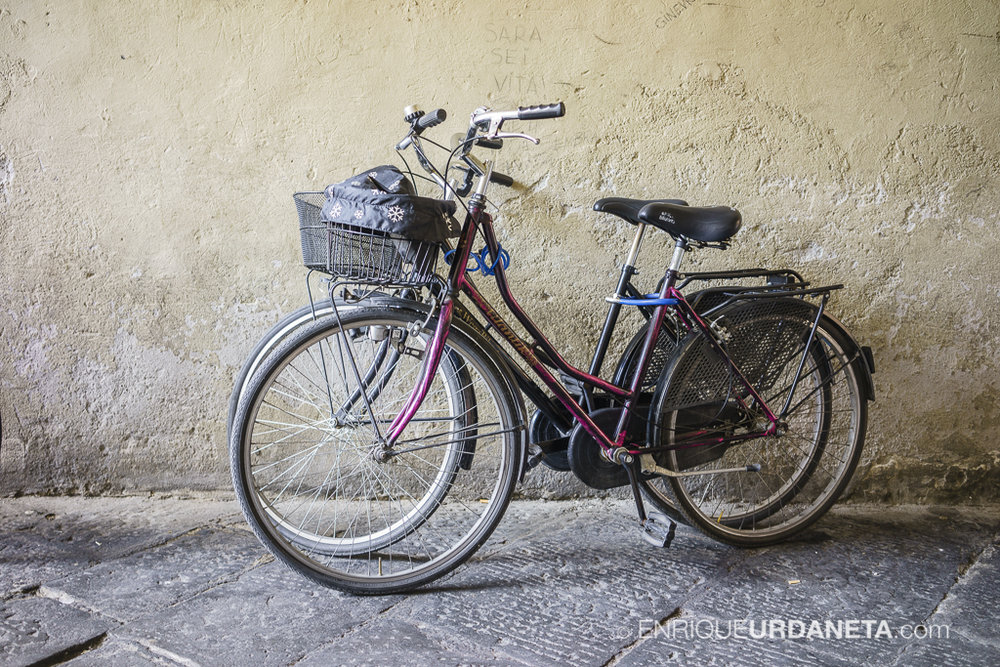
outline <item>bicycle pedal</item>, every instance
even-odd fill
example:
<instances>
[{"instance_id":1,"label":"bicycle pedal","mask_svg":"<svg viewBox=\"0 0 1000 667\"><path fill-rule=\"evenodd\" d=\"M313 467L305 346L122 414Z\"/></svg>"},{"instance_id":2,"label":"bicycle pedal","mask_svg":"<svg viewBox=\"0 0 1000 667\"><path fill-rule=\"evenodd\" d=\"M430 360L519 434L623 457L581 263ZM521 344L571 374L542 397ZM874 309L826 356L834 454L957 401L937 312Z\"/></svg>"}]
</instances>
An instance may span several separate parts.
<instances>
[{"instance_id":1,"label":"bicycle pedal","mask_svg":"<svg viewBox=\"0 0 1000 667\"><path fill-rule=\"evenodd\" d=\"M677 524L665 515L659 512L648 512L646 520L642 523L642 536L644 540L654 546L662 548L669 547L674 537Z\"/></svg>"},{"instance_id":2,"label":"bicycle pedal","mask_svg":"<svg viewBox=\"0 0 1000 667\"><path fill-rule=\"evenodd\" d=\"M539 452L539 453L529 456L526 462L526 470L530 470L538 466L544 460L545 456L545 452Z\"/></svg>"}]
</instances>

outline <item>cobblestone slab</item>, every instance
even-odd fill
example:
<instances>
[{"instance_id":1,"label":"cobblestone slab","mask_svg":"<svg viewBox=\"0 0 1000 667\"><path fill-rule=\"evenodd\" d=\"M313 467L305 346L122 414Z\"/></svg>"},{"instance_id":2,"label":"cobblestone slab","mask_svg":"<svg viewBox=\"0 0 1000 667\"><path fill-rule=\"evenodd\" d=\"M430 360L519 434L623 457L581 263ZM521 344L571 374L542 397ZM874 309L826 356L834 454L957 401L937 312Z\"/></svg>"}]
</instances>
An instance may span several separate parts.
<instances>
[{"instance_id":1,"label":"cobblestone slab","mask_svg":"<svg viewBox=\"0 0 1000 667\"><path fill-rule=\"evenodd\" d=\"M967 638L953 632L948 638L930 637L912 642L901 654L894 664L898 667L960 667L997 665L1000 654L1000 647L995 641L987 643Z\"/></svg>"},{"instance_id":2,"label":"cobblestone slab","mask_svg":"<svg viewBox=\"0 0 1000 667\"><path fill-rule=\"evenodd\" d=\"M1000 540L995 539L962 574L960 579L949 591L930 617L925 621L929 625L945 625L953 632L973 640L992 644L1000 655L1000 589Z\"/></svg>"},{"instance_id":3,"label":"cobblestone slab","mask_svg":"<svg viewBox=\"0 0 1000 667\"><path fill-rule=\"evenodd\" d=\"M70 543L54 541L40 535L24 531L15 533L5 532L0 537L0 598L8 598L26 590L37 588L41 583L84 568L92 562L91 552Z\"/></svg>"},{"instance_id":4,"label":"cobblestone slab","mask_svg":"<svg viewBox=\"0 0 1000 667\"><path fill-rule=\"evenodd\" d=\"M998 528L996 520L973 521L959 520L922 510L906 513L871 512L855 509L835 512L800 540L747 553L731 572L686 602L680 615L660 627L647 628L647 638L623 654L622 665L647 665L665 661L664 656L680 664L695 662L708 654L721 665L742 655L745 664L772 664L778 655L794 664L798 660L822 664L892 664L909 643L914 627L924 622L954 586L957 574ZM983 565L983 574L997 584L1000 577Z\"/></svg>"},{"instance_id":5,"label":"cobblestone slab","mask_svg":"<svg viewBox=\"0 0 1000 667\"><path fill-rule=\"evenodd\" d=\"M613 658L622 646L638 638L641 620L664 618L695 588L724 570L730 559L729 549L696 535L664 551L643 542L629 503L541 503L545 515L534 516L537 507L518 507L506 519L510 533L527 528L531 536L509 539L496 549L487 548L449 578L423 592L412 595L389 612L394 619L437 619L427 631L451 651L475 645L475 656L507 655L526 664L602 664ZM519 508L532 520L524 524Z\"/></svg>"},{"instance_id":6,"label":"cobblestone slab","mask_svg":"<svg viewBox=\"0 0 1000 667\"><path fill-rule=\"evenodd\" d=\"M96 646L83 652L69 660L64 664L74 667L103 667L125 665L132 667L146 667L155 665L161 667L177 667L178 663L172 656L154 653L139 643L120 640L110 636Z\"/></svg>"},{"instance_id":7,"label":"cobblestone slab","mask_svg":"<svg viewBox=\"0 0 1000 667\"><path fill-rule=\"evenodd\" d=\"M290 665L316 648L333 642L352 628L365 622L399 601L400 597L357 598L319 587L275 561L256 568L234 581L223 584L173 606L130 623L121 631L121 637L141 644L157 655L167 654L203 665ZM376 649L381 645L378 638L371 638Z\"/></svg>"},{"instance_id":8,"label":"cobblestone slab","mask_svg":"<svg viewBox=\"0 0 1000 667\"><path fill-rule=\"evenodd\" d=\"M441 638L442 632L434 618L428 618L422 621L415 620L411 622L395 619L390 620L382 619L376 620L308 654L300 661L296 663L296 667L327 667L334 665L350 664L359 667L384 667L388 664L422 667L433 664L456 665L474 664L479 665L510 665L519 663L501 650L464 644L460 641L449 641Z\"/></svg>"},{"instance_id":9,"label":"cobblestone slab","mask_svg":"<svg viewBox=\"0 0 1000 667\"><path fill-rule=\"evenodd\" d=\"M73 653L99 641L111 626L110 622L83 611L56 601L37 597L9 600L0 604L0 664L10 667L32 664L42 660Z\"/></svg>"},{"instance_id":10,"label":"cobblestone slab","mask_svg":"<svg viewBox=\"0 0 1000 667\"><path fill-rule=\"evenodd\" d=\"M995 537L993 541L967 568L959 568L959 579L933 612L919 628L915 628L913 637L899 654L896 665L932 665L936 666L996 664L1000 651L1000 599L997 592L1000 585L1000 538Z\"/></svg>"},{"instance_id":11,"label":"cobblestone slab","mask_svg":"<svg viewBox=\"0 0 1000 667\"><path fill-rule=\"evenodd\" d=\"M686 665L730 667L734 665L745 667L772 667L776 665L798 666L853 667L859 664L855 659L825 654L809 644L777 640L738 640L722 638L700 639L695 630L689 634L664 626L660 630L649 633L635 645L631 646L621 659L611 663L617 667L652 667L662 665ZM724 628L720 636L728 634Z\"/></svg>"},{"instance_id":12,"label":"cobblestone slab","mask_svg":"<svg viewBox=\"0 0 1000 667\"><path fill-rule=\"evenodd\" d=\"M1000 519L995 508L942 509L841 507L794 542L757 551L725 547L689 528L679 528L673 547L659 550L642 541L630 502L589 500L563 502L517 501L486 547L453 574L413 594L374 598L351 597L318 586L270 560L230 503L171 499L35 499L0 500L0 574L7 597L0 612L0 664L96 664L411 665L442 664L576 665L744 664L915 665L993 664L1000 651L996 591L1000 585ZM948 638L861 637L834 639L766 637L726 637L727 622L753 620L759 633L762 621L882 620L896 632L900 623L950 626ZM720 623L720 629L706 635L704 623Z\"/></svg>"},{"instance_id":13,"label":"cobblestone slab","mask_svg":"<svg viewBox=\"0 0 1000 667\"><path fill-rule=\"evenodd\" d=\"M0 597L7 597L21 590L34 587L87 565L116 558L163 542L208 523L231 524L239 518L236 502L155 497L95 498L55 497L26 497L0 500Z\"/></svg>"},{"instance_id":14,"label":"cobblestone slab","mask_svg":"<svg viewBox=\"0 0 1000 667\"><path fill-rule=\"evenodd\" d=\"M209 528L203 528L156 547L125 557L105 562L41 586L40 595L69 601L124 622L159 611L237 576L259 562L264 557L257 539L248 532Z\"/></svg>"}]
</instances>

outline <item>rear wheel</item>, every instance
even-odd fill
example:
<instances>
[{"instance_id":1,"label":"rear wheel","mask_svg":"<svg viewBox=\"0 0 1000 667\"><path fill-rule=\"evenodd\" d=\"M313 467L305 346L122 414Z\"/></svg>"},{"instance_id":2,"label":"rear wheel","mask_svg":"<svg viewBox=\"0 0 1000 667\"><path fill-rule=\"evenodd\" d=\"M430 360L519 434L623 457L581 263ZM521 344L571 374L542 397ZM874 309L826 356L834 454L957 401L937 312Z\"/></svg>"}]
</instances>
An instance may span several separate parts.
<instances>
[{"instance_id":1,"label":"rear wheel","mask_svg":"<svg viewBox=\"0 0 1000 667\"><path fill-rule=\"evenodd\" d=\"M768 424L761 411L701 333L690 335L665 372L653 412L656 416L654 443L671 448L653 455L660 465L676 472L700 474L680 477L663 477L648 485L667 495L694 525L716 539L740 546L759 546L780 541L812 524L834 503L849 482L861 454L867 419L867 402L862 395L850 346L821 324L810 342L809 336L817 310L808 303L792 299L758 299L727 308L715 321L733 361L775 414L788 404L777 435L711 445L712 438L732 438L765 430Z\"/></svg>"},{"instance_id":2,"label":"rear wheel","mask_svg":"<svg viewBox=\"0 0 1000 667\"><path fill-rule=\"evenodd\" d=\"M515 484L520 459L517 400L490 356L455 328L429 393L395 448L385 453L379 444L419 377L424 349L436 322L416 313L359 307L342 315L342 327L332 317L299 328L263 364L249 384L236 413L230 447L234 485L246 518L264 545L288 566L322 584L358 594L387 593L411 589L445 574L469 557L488 537L504 513Z\"/></svg>"}]
</instances>

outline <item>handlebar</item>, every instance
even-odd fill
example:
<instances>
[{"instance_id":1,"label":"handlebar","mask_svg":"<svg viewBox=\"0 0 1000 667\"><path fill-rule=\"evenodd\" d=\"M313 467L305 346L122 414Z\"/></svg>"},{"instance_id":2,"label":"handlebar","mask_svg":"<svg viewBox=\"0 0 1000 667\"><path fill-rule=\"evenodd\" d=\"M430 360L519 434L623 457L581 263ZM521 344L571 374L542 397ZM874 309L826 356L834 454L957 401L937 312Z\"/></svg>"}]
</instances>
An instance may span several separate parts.
<instances>
[{"instance_id":1,"label":"handlebar","mask_svg":"<svg viewBox=\"0 0 1000 667\"><path fill-rule=\"evenodd\" d=\"M440 124L446 120L447 114L444 109L439 108L421 116L416 121L414 131L418 134L425 130Z\"/></svg>"},{"instance_id":2,"label":"handlebar","mask_svg":"<svg viewBox=\"0 0 1000 667\"><path fill-rule=\"evenodd\" d=\"M512 187L514 184L514 179L507 175L499 172L493 171L490 176L490 182L507 187Z\"/></svg>"},{"instance_id":3,"label":"handlebar","mask_svg":"<svg viewBox=\"0 0 1000 667\"><path fill-rule=\"evenodd\" d=\"M513 133L500 133L503 123L508 120L536 120L562 117L566 114L564 102L521 107L514 110L504 111L493 111L483 106L472 113L469 131L460 143L459 155L466 164L464 184L457 186L448 186L443 177L424 156L419 137L424 130L437 126L446 120L447 114L444 108L425 113L415 106L407 107L404 120L410 124L410 133L395 147L399 151L414 145L420 163L445 190L446 199L450 192L463 197L470 192L474 175L482 177L488 175L489 182L508 187L513 187L515 180L509 176L492 170L492 162L483 164L468 154L473 145L494 149L502 148L504 138L523 138L537 144L538 140L523 134ZM485 188L485 181L481 181L477 194L482 195Z\"/></svg>"},{"instance_id":4,"label":"handlebar","mask_svg":"<svg viewBox=\"0 0 1000 667\"><path fill-rule=\"evenodd\" d=\"M476 176L481 176L482 172L477 169L469 167L455 167L464 173L464 178L461 184L455 186L454 190L457 195L461 197L465 197L472 191L473 181ZM490 171L489 182L506 187L513 187L515 182L513 178L500 172L494 171Z\"/></svg>"},{"instance_id":5,"label":"handlebar","mask_svg":"<svg viewBox=\"0 0 1000 667\"><path fill-rule=\"evenodd\" d=\"M470 124L470 139L475 128L485 128L487 132L487 137L495 138L499 132L504 122L508 120L533 120L562 117L565 113L565 105L561 102L557 103L523 107L514 110L506 111L493 111L482 107L473 112Z\"/></svg>"},{"instance_id":6,"label":"handlebar","mask_svg":"<svg viewBox=\"0 0 1000 667\"><path fill-rule=\"evenodd\" d=\"M563 102L558 103L524 107L519 107L517 111L517 118L520 120L534 120L563 117L565 114L565 106Z\"/></svg>"},{"instance_id":7,"label":"handlebar","mask_svg":"<svg viewBox=\"0 0 1000 667\"><path fill-rule=\"evenodd\" d=\"M445 110L440 108L434 110L429 113L424 112L415 106L409 106L404 110L405 116L404 120L410 124L411 128L407 136L396 145L396 151L405 150L413 141L414 137L418 137L425 130L440 124L446 120L447 114Z\"/></svg>"}]
</instances>

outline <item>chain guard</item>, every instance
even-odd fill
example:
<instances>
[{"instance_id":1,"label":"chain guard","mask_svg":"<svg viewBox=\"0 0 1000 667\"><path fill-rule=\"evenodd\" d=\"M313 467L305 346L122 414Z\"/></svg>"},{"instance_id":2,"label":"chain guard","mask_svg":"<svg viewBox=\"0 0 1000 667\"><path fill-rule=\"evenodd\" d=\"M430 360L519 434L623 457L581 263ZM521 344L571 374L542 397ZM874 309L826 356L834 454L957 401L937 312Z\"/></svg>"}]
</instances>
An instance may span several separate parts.
<instances>
[{"instance_id":1,"label":"chain guard","mask_svg":"<svg viewBox=\"0 0 1000 667\"><path fill-rule=\"evenodd\" d=\"M629 479L624 467L609 461L603 457L600 444L583 429L581 424L576 424L569 438L568 458L571 470L584 484L597 489L608 489L629 485ZM599 429L609 434L614 435L623 407L609 407L596 410L590 413L591 418ZM636 415L630 420L628 440L644 442L645 420ZM642 412L648 411L648 406L640 406Z\"/></svg>"},{"instance_id":2,"label":"chain guard","mask_svg":"<svg viewBox=\"0 0 1000 667\"><path fill-rule=\"evenodd\" d=\"M529 440L530 444L543 443L549 441L565 441L566 444L558 444L544 453L541 463L552 469L562 472L569 471L570 467L567 450L568 446L568 436L560 431L542 411L536 409L530 420L529 429Z\"/></svg>"}]
</instances>

